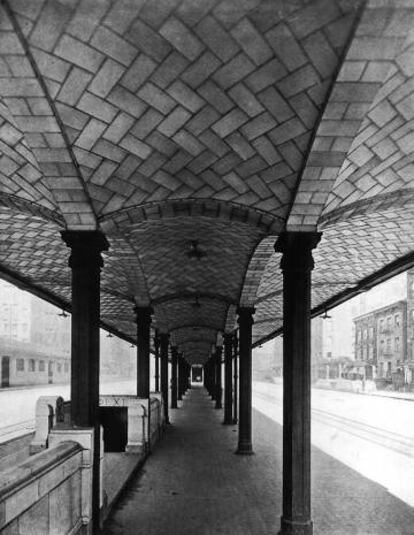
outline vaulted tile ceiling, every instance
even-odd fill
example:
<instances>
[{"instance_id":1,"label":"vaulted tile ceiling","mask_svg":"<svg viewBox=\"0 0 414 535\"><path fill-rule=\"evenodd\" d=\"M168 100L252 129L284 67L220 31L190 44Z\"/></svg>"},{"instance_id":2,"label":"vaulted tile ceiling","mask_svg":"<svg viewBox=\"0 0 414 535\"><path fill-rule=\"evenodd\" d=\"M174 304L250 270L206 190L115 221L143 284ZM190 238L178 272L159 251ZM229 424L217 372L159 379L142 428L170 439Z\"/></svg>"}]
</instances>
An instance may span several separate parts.
<instances>
[{"instance_id":1,"label":"vaulted tile ceiling","mask_svg":"<svg viewBox=\"0 0 414 535\"><path fill-rule=\"evenodd\" d=\"M62 304L70 303L70 274L67 265L68 251L60 237L60 230L103 230L110 244L102 274L102 322L132 340L135 335L133 304L154 306L154 325L172 334L172 340L192 363L205 361L219 331L234 329L237 305L256 306L254 340L258 344L282 325L282 280L273 244L281 230L324 232L315 254L313 306L318 307L414 249L413 175L414 167L414 4L406 0L316 0L5 0L0 12L0 269L4 276L15 277ZM200 257L189 254L195 244Z\"/></svg>"}]
</instances>

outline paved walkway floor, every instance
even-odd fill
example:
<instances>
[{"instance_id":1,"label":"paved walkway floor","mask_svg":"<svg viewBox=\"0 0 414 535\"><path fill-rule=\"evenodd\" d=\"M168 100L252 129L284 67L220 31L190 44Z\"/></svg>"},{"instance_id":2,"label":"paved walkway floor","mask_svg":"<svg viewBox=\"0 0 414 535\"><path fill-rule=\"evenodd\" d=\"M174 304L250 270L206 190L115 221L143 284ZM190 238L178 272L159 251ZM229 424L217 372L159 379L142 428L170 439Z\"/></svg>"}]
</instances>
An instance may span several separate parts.
<instances>
[{"instance_id":1,"label":"paved walkway floor","mask_svg":"<svg viewBox=\"0 0 414 535\"><path fill-rule=\"evenodd\" d=\"M276 535L279 529L282 499L282 427L256 410L253 413L255 455L246 457L234 455L237 439L237 426L221 426L222 412L213 408L213 403L203 388L193 388L187 395L181 408L171 411L172 424L140 473L129 485L104 526L102 535ZM314 535L414 535L414 510L391 495L386 490L317 449L313 449L312 459L313 475L312 479Z\"/></svg>"}]
</instances>

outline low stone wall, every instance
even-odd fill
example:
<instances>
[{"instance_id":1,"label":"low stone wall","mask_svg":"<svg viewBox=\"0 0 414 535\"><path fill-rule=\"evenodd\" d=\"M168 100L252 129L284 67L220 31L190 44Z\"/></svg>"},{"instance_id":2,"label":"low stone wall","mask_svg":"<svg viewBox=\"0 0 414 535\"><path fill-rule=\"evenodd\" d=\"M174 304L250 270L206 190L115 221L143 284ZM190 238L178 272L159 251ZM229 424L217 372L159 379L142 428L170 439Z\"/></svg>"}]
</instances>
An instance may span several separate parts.
<instances>
[{"instance_id":1,"label":"low stone wall","mask_svg":"<svg viewBox=\"0 0 414 535\"><path fill-rule=\"evenodd\" d=\"M88 532L82 513L82 472L84 465L84 451L78 443L72 442L64 442L30 457L19 465L2 472L0 479L0 534L14 534L71 535Z\"/></svg>"}]
</instances>

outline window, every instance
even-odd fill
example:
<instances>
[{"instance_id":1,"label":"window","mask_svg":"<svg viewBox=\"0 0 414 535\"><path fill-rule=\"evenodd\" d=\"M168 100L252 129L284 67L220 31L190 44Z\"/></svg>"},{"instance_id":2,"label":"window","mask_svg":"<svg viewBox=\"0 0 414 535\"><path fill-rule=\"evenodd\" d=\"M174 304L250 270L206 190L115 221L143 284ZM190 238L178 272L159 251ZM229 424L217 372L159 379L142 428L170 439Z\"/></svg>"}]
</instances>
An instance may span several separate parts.
<instances>
[{"instance_id":1,"label":"window","mask_svg":"<svg viewBox=\"0 0 414 535\"><path fill-rule=\"evenodd\" d=\"M24 359L17 359L16 362L16 371L24 371L25 368L24 363Z\"/></svg>"},{"instance_id":2,"label":"window","mask_svg":"<svg viewBox=\"0 0 414 535\"><path fill-rule=\"evenodd\" d=\"M381 340L380 343L380 352L383 353L384 351L384 340Z\"/></svg>"},{"instance_id":3,"label":"window","mask_svg":"<svg viewBox=\"0 0 414 535\"><path fill-rule=\"evenodd\" d=\"M374 328L371 326L369 329L369 338L371 338L372 339L374 335Z\"/></svg>"},{"instance_id":4,"label":"window","mask_svg":"<svg viewBox=\"0 0 414 535\"><path fill-rule=\"evenodd\" d=\"M396 338L395 339L395 349L396 351L400 351L400 338L398 337Z\"/></svg>"},{"instance_id":5,"label":"window","mask_svg":"<svg viewBox=\"0 0 414 535\"><path fill-rule=\"evenodd\" d=\"M60 373L61 373L62 367L62 366L59 362L57 365L57 372Z\"/></svg>"},{"instance_id":6,"label":"window","mask_svg":"<svg viewBox=\"0 0 414 535\"><path fill-rule=\"evenodd\" d=\"M368 335L367 329L364 329L363 333L363 337L365 341L366 340Z\"/></svg>"},{"instance_id":7,"label":"window","mask_svg":"<svg viewBox=\"0 0 414 535\"><path fill-rule=\"evenodd\" d=\"M29 370L30 372L34 372L35 370L35 361L34 359L30 359L29 362Z\"/></svg>"},{"instance_id":8,"label":"window","mask_svg":"<svg viewBox=\"0 0 414 535\"><path fill-rule=\"evenodd\" d=\"M395 325L398 326L400 325L400 316L401 315L397 314L395 316Z\"/></svg>"},{"instance_id":9,"label":"window","mask_svg":"<svg viewBox=\"0 0 414 535\"><path fill-rule=\"evenodd\" d=\"M380 331L382 331L384 326L384 321L382 318L379 323L380 327Z\"/></svg>"},{"instance_id":10,"label":"window","mask_svg":"<svg viewBox=\"0 0 414 535\"><path fill-rule=\"evenodd\" d=\"M387 317L387 327L390 327L391 325L391 317Z\"/></svg>"},{"instance_id":11,"label":"window","mask_svg":"<svg viewBox=\"0 0 414 535\"><path fill-rule=\"evenodd\" d=\"M391 349L391 339L387 339L386 343L386 347L387 351L390 351Z\"/></svg>"},{"instance_id":12,"label":"window","mask_svg":"<svg viewBox=\"0 0 414 535\"><path fill-rule=\"evenodd\" d=\"M44 372L45 370L45 361L41 360L39 362L39 370L40 372Z\"/></svg>"}]
</instances>

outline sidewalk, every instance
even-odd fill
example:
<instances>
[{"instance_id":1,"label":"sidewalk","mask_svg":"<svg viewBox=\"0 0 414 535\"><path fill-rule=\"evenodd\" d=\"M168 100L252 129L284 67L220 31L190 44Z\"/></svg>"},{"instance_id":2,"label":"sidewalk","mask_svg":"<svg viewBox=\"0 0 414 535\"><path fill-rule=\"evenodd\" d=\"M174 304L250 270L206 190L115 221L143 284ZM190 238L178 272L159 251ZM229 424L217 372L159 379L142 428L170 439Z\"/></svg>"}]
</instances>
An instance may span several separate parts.
<instances>
[{"instance_id":1,"label":"sidewalk","mask_svg":"<svg viewBox=\"0 0 414 535\"><path fill-rule=\"evenodd\" d=\"M203 389L194 387L187 396L182 408L171 411L172 425L140 473L133 480L115 507L104 528L103 535L277 535L280 523L282 496L282 427L257 411L253 411L255 456L247 457L234 455L237 439L237 426L221 426L223 412L214 410L212 402ZM413 535L414 511L406 504L389 494L386 489L364 477L314 447L312 454L313 515L315 535Z\"/></svg>"}]
</instances>

